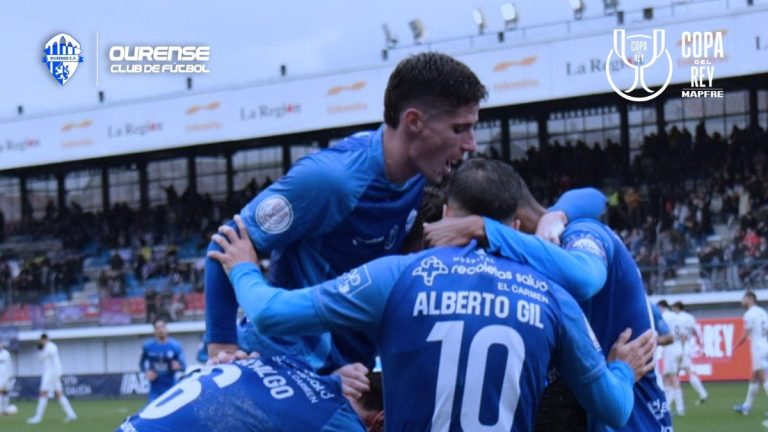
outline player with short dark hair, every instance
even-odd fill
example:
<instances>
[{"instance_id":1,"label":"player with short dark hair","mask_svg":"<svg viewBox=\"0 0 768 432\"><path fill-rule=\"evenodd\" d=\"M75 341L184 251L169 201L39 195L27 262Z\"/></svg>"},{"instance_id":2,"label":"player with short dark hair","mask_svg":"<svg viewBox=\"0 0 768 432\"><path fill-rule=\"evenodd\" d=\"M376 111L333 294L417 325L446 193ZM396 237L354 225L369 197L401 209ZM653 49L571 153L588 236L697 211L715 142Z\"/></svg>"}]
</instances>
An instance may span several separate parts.
<instances>
[{"instance_id":1,"label":"player with short dark hair","mask_svg":"<svg viewBox=\"0 0 768 432\"><path fill-rule=\"evenodd\" d=\"M140 370L145 373L150 383L150 390L148 396L149 403L153 401L161 394L176 384L177 374L182 373L186 368L185 356L181 344L175 339L169 336L167 326L164 320L155 320L154 325L154 337L144 342L140 359Z\"/></svg>"},{"instance_id":2,"label":"player with short dark hair","mask_svg":"<svg viewBox=\"0 0 768 432\"><path fill-rule=\"evenodd\" d=\"M744 404L734 406L734 411L747 415L750 413L754 400L761 385L768 395L768 382L766 378L766 369L768 369L768 312L757 304L757 298L754 292L746 291L742 299L742 305L745 310L743 318L744 330L735 347L739 348L749 337L752 363L752 371Z\"/></svg>"},{"instance_id":3,"label":"player with short dark hair","mask_svg":"<svg viewBox=\"0 0 768 432\"><path fill-rule=\"evenodd\" d=\"M382 400L381 378L379 373L369 375L371 389L359 399L345 398L338 377L317 375L310 367L297 359L285 356L242 359L232 363L207 366L194 370L173 387L120 425L116 432L192 432L223 431L252 432L358 432L381 430L384 420Z\"/></svg>"},{"instance_id":4,"label":"player with short dark hair","mask_svg":"<svg viewBox=\"0 0 768 432\"><path fill-rule=\"evenodd\" d=\"M477 148L472 128L478 120L479 103L487 96L486 88L466 65L444 54L429 52L411 56L400 62L391 75L385 94L385 123L376 131L356 133L333 147L319 151L298 161L286 175L255 197L240 213L256 248L272 252L269 278L276 285L293 288L320 283L375 258L399 252L415 221L424 186L428 181L438 183L450 172L451 164ZM346 332L308 337L258 338L258 345L247 348L267 354L287 353L305 358L313 367L329 371L345 364L359 361L371 368L374 355L370 342L363 335ZM236 348L236 323L237 301L228 279L217 262L209 259L205 269L206 327L210 358L216 360L220 351L232 353ZM209 250L221 250L212 241Z\"/></svg>"},{"instance_id":5,"label":"player with short dark hair","mask_svg":"<svg viewBox=\"0 0 768 432\"><path fill-rule=\"evenodd\" d=\"M225 251L210 253L229 273L241 305L264 333L279 335L316 333L332 329L361 329L377 342L383 365L388 430L456 430L475 431L490 427L506 431L526 431L532 428L537 402L543 390L549 365L558 365L563 379L573 387L578 398L605 423L621 427L632 410L632 383L652 366L647 364L653 351L652 332L647 332L630 345L625 344L628 333L614 348L625 361L606 362L586 320L573 298L554 282L524 264L485 253L474 244L463 248L436 248L413 255L384 257L347 272L341 277L310 288L289 291L269 286L254 263L257 257L251 243L227 225L214 239ZM450 179L446 214L490 211L508 221L518 203L508 187L497 197L493 185L483 189L478 180L509 184L510 167L497 161L474 160L464 164ZM246 230L239 216L235 218L242 236ZM482 198L464 195L485 194Z\"/></svg>"},{"instance_id":6,"label":"player with short dark hair","mask_svg":"<svg viewBox=\"0 0 768 432\"><path fill-rule=\"evenodd\" d=\"M563 245L562 249L542 239L516 231L490 218L473 216L460 219L446 219L425 228L425 233L431 245L450 245L465 244L473 238L488 242L490 251L530 265L563 286L580 304L591 325L604 352L608 352L610 348L627 327L635 337L652 329L651 314L642 281L633 258L619 238L606 226L592 219L572 219L561 213L551 212L549 216L562 218L565 230L557 240ZM621 430L631 431L644 430L660 430L672 425L663 391L658 387L654 374L650 372L634 385L634 410L627 423ZM533 233L547 211L534 199L520 175L514 175L504 183L504 187L519 189L521 198L516 217L521 220L523 231ZM547 422L569 417L563 411L564 406L578 407L572 397L568 403L568 389L559 389L554 397L546 399L541 408L541 419ZM574 431L583 430L612 430L589 413L586 424L570 423L560 430ZM551 210L557 211L567 202L574 199L574 191L569 191ZM541 430L556 430L552 425L546 424ZM572 418L579 419L576 412Z\"/></svg>"},{"instance_id":7,"label":"player with short dark hair","mask_svg":"<svg viewBox=\"0 0 768 432\"><path fill-rule=\"evenodd\" d=\"M63 373L57 345L51 341L46 333L42 333L38 342L39 357L43 366L43 372L41 377L39 398L35 413L33 417L27 419L27 424L37 424L42 421L50 395L55 396L66 415L65 422L70 422L76 420L77 416L63 390L61 379Z\"/></svg>"}]
</instances>

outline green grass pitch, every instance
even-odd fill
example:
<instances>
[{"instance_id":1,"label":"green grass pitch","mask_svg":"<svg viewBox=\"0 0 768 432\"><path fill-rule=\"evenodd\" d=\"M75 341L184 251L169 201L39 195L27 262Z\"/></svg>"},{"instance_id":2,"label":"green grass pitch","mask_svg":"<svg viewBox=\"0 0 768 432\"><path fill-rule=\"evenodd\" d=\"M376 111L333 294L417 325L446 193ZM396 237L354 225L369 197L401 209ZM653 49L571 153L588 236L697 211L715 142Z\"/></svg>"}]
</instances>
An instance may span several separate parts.
<instances>
[{"instance_id":1,"label":"green grass pitch","mask_svg":"<svg viewBox=\"0 0 768 432\"><path fill-rule=\"evenodd\" d=\"M715 383L705 384L710 394L709 400L701 406L695 406L695 393L687 383L683 387L686 405L686 415L682 417L674 417L675 432L710 432L755 431L768 430L760 425L766 418L763 413L768 410L768 397L761 389L750 416L745 416L732 412L732 406L743 401L748 384L744 383ZM38 425L27 425L25 420L33 414L36 402L13 402L19 407L19 414L12 416L0 417L0 432L93 432L114 431L126 416L135 412L145 404L145 399L113 400L80 400L73 399L72 404L79 417L78 421L66 424L62 422L65 415L56 401L51 400L42 423Z\"/></svg>"}]
</instances>

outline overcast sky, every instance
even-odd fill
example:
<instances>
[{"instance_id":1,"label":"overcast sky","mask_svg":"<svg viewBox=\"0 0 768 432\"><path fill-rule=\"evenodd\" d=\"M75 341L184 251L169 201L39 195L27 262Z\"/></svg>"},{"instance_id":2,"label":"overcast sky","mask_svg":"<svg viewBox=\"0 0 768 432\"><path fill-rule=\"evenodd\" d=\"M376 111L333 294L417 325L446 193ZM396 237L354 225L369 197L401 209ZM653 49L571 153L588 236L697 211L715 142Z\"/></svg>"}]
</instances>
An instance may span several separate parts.
<instances>
[{"instance_id":1,"label":"overcast sky","mask_svg":"<svg viewBox=\"0 0 768 432\"><path fill-rule=\"evenodd\" d=\"M187 0L133 0L129 2L84 0L69 2L0 0L0 31L5 61L0 73L0 119L15 118L18 105L23 105L25 116L98 106L98 90L104 91L107 103L186 92L186 76L130 76L110 74L106 66L107 50L112 45L160 44L207 45L211 47L210 74L194 77L194 91L223 88L279 78L279 66L285 63L290 77L380 64L384 40L382 24L386 22L403 43L410 45L412 38L407 22L416 18L423 20L430 41L478 34L471 11L479 6L488 21L488 33L494 33L504 27L499 9L506 0L348 0L306 1L292 0L268 1L225 0L219 1ZM72 79L63 88L52 78L41 61L44 42L59 32L68 33L81 42L85 59ZM572 20L571 0L513 0L519 15L519 27ZM671 0L619 0L623 10L638 10L649 5L668 6ZM584 17L603 17L603 0L584 0ZM96 81L96 56L99 60L99 86ZM99 53L95 48L98 33Z\"/></svg>"}]
</instances>

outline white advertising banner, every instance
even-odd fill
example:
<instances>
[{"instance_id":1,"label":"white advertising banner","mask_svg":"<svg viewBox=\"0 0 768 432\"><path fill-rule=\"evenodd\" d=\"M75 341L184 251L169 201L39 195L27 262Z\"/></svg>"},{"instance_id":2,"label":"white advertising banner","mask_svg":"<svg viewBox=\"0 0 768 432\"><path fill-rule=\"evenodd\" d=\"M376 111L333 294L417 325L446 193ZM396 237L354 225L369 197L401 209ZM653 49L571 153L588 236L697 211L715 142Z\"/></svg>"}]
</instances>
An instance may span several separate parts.
<instances>
[{"instance_id":1,"label":"white advertising banner","mask_svg":"<svg viewBox=\"0 0 768 432\"><path fill-rule=\"evenodd\" d=\"M394 65L387 64L380 67L332 75L289 80L280 80L252 87L150 101L129 103L74 113L0 122L0 170L178 147L278 135L382 121L384 88ZM458 57L476 72L490 92L484 108L577 96L612 92L609 76L619 92L632 87L638 76L635 58L646 63L637 86L660 87L666 82L716 89L719 79L768 71L768 11L760 11L663 26L663 47L660 38L652 39L654 27L627 28L622 36L626 46L615 46L613 32L468 54Z\"/></svg>"}]
</instances>

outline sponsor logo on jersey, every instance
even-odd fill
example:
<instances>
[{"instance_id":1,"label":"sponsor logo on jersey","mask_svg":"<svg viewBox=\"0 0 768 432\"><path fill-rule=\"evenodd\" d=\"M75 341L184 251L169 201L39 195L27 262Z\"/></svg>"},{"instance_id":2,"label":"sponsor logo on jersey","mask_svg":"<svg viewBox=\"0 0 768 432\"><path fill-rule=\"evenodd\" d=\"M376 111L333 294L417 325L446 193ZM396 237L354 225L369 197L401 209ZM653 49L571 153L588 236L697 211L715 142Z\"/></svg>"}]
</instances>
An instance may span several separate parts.
<instances>
[{"instance_id":1,"label":"sponsor logo on jersey","mask_svg":"<svg viewBox=\"0 0 768 432\"><path fill-rule=\"evenodd\" d=\"M256 208L254 218L258 226L265 232L269 234L279 234L286 231L291 225L293 220L293 211L290 202L284 197L280 195L273 195L260 203Z\"/></svg>"},{"instance_id":2,"label":"sponsor logo on jersey","mask_svg":"<svg viewBox=\"0 0 768 432\"><path fill-rule=\"evenodd\" d=\"M422 260L419 266L412 271L412 276L422 276L425 285L432 286L437 275L444 274L448 274L448 268L441 260L433 256L431 256Z\"/></svg>"},{"instance_id":3,"label":"sponsor logo on jersey","mask_svg":"<svg viewBox=\"0 0 768 432\"><path fill-rule=\"evenodd\" d=\"M354 269L340 276L337 281L337 286L340 293L347 295L353 295L358 291L370 285L372 281L366 264L364 267Z\"/></svg>"}]
</instances>

